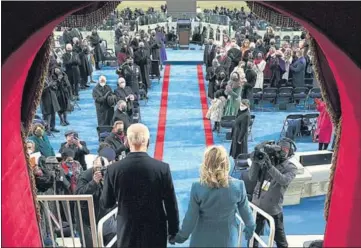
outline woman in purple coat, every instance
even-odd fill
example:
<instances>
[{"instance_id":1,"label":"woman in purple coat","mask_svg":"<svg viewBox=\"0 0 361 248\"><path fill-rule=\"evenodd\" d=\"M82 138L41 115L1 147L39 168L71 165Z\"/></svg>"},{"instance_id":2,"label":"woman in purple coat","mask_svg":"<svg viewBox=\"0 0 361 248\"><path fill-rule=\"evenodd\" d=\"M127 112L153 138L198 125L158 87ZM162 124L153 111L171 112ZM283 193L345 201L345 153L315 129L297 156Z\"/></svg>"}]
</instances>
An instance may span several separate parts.
<instances>
[{"instance_id":1,"label":"woman in purple coat","mask_svg":"<svg viewBox=\"0 0 361 248\"><path fill-rule=\"evenodd\" d=\"M161 66L167 59L167 56L165 46L165 36L164 32L157 30L156 39L161 43L160 52L160 62Z\"/></svg>"}]
</instances>

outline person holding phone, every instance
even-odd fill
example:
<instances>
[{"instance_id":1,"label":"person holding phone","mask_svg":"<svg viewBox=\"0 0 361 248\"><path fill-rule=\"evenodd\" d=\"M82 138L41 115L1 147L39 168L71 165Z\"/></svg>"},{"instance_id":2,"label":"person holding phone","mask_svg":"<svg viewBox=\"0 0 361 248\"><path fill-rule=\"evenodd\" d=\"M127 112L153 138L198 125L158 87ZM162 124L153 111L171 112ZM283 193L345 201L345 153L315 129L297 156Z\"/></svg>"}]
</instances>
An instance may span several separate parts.
<instances>
[{"instance_id":1,"label":"person holding phone","mask_svg":"<svg viewBox=\"0 0 361 248\"><path fill-rule=\"evenodd\" d=\"M58 153L62 153L65 148L67 148L73 150L75 154L74 159L80 163L84 171L88 168L87 167L85 159L85 155L89 154L89 150L88 149L85 141L80 140L77 132L73 130L70 130L66 132L65 133L66 142L62 143Z\"/></svg>"},{"instance_id":2,"label":"person holding phone","mask_svg":"<svg viewBox=\"0 0 361 248\"><path fill-rule=\"evenodd\" d=\"M95 217L96 217L96 223L114 208L104 208L100 203L100 198L103 191L103 181L107 166L111 164L106 157L99 156L94 159L92 168L88 169L81 174L78 180L76 191L75 193L78 195L87 195L91 194L93 196ZM84 234L84 240L82 240L82 235L80 235L81 241L83 247L93 247L91 230L87 204L85 201L81 201L81 206ZM104 223L103 232L104 245L108 244L113 237L115 236L116 232L116 220L113 216Z\"/></svg>"}]
</instances>

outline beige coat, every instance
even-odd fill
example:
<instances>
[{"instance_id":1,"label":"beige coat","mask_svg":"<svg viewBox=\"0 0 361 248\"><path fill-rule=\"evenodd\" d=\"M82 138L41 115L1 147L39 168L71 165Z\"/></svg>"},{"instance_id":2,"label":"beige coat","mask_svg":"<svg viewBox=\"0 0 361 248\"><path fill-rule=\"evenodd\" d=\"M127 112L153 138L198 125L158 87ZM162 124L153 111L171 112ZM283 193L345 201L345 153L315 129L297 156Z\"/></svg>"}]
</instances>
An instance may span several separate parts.
<instances>
[{"instance_id":1,"label":"beige coat","mask_svg":"<svg viewBox=\"0 0 361 248\"><path fill-rule=\"evenodd\" d=\"M206 117L211 120L216 122L220 122L223 115L224 108L226 103L226 100L223 96L218 99L216 98L211 101L211 105L209 109L208 110Z\"/></svg>"}]
</instances>

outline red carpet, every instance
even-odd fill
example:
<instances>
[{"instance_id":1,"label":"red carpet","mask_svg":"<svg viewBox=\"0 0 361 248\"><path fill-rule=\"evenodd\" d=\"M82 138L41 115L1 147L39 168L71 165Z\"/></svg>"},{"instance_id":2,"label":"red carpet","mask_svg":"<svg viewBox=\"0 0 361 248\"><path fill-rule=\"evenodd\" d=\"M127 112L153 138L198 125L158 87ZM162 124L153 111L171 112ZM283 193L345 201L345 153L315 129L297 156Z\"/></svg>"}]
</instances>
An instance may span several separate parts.
<instances>
[{"instance_id":1,"label":"red carpet","mask_svg":"<svg viewBox=\"0 0 361 248\"><path fill-rule=\"evenodd\" d=\"M155 147L154 158L158 160L163 160L164 144L165 137L166 121L167 110L168 100L169 78L170 76L170 65L166 65L165 68L163 81L161 99L159 115L157 134Z\"/></svg>"},{"instance_id":2,"label":"red carpet","mask_svg":"<svg viewBox=\"0 0 361 248\"><path fill-rule=\"evenodd\" d=\"M212 130L211 121L206 118L207 110L208 112L207 96L205 88L204 76L203 75L202 65L197 65L197 72L198 80L200 95L201 105L202 109L203 121L205 136L205 142L207 147L213 145L214 143Z\"/></svg>"}]
</instances>

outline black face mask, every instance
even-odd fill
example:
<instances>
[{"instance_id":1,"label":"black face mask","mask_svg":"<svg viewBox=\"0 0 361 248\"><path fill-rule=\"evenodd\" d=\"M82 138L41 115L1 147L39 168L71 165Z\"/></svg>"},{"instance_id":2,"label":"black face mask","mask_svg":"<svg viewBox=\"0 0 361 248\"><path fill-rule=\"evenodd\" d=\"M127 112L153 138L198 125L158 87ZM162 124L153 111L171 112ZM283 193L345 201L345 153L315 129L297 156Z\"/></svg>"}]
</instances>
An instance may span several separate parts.
<instances>
[{"instance_id":1,"label":"black face mask","mask_svg":"<svg viewBox=\"0 0 361 248\"><path fill-rule=\"evenodd\" d=\"M123 129L119 129L121 128L117 129L117 134L122 134L123 133Z\"/></svg>"}]
</instances>

